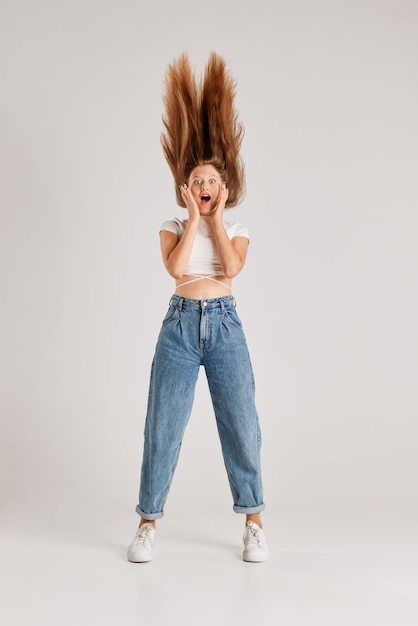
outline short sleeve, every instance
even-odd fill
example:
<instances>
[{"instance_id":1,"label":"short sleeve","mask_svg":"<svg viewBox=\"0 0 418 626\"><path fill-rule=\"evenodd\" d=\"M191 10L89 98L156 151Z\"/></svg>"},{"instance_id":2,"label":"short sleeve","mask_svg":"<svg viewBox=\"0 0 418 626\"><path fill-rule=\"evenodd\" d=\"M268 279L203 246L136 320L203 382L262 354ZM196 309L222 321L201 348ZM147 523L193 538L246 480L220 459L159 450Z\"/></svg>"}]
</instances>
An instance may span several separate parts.
<instances>
[{"instance_id":1,"label":"short sleeve","mask_svg":"<svg viewBox=\"0 0 418 626\"><path fill-rule=\"evenodd\" d=\"M159 230L159 232L164 231L162 230L171 232L175 234L180 238L183 233L184 229L181 222L178 219L174 218L176 219L168 220L164 221L161 226Z\"/></svg>"},{"instance_id":2,"label":"short sleeve","mask_svg":"<svg viewBox=\"0 0 418 626\"><path fill-rule=\"evenodd\" d=\"M251 239L250 238L249 232L247 227L241 224L237 223L232 223L234 224L230 224L228 228L227 227L228 234L230 238L231 239L235 237L246 237L247 239Z\"/></svg>"}]
</instances>

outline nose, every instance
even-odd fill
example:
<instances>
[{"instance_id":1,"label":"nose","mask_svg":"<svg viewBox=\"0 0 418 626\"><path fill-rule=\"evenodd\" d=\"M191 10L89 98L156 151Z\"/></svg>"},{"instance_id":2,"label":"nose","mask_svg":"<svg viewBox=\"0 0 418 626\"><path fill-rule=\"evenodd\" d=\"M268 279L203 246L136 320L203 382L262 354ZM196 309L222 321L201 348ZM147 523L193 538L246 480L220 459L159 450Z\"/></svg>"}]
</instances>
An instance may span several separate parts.
<instances>
[{"instance_id":1,"label":"nose","mask_svg":"<svg viewBox=\"0 0 418 626\"><path fill-rule=\"evenodd\" d=\"M208 184L204 181L202 181L201 186L201 190L202 190L208 187Z\"/></svg>"}]
</instances>

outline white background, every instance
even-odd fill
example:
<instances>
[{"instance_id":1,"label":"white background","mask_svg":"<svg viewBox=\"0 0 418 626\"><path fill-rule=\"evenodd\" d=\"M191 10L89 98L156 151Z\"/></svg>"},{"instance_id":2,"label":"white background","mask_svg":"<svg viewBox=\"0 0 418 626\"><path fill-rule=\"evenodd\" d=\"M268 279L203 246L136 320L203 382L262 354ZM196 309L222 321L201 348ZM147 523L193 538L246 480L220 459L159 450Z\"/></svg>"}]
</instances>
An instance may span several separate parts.
<instances>
[{"instance_id":1,"label":"white background","mask_svg":"<svg viewBox=\"0 0 418 626\"><path fill-rule=\"evenodd\" d=\"M157 334L174 286L160 259L158 230L162 221L185 212L176 205L172 178L160 147L163 82L166 65L185 50L199 75L212 49L224 56L237 83L237 106L246 131L242 152L247 171L247 196L229 216L249 226L251 242L247 264L233 287L253 359L263 439L266 521L290 510L305 512L316 507L412 514L417 511L418 319L417 274L418 2L411 0L261 0L149 2L130 0L2 1L0 5L1 344L0 402L1 420L1 511L5 526L20 517L38 528L83 527L84 521L126 517L134 529L149 371ZM176 516L234 515L203 372L163 524Z\"/></svg>"}]
</instances>

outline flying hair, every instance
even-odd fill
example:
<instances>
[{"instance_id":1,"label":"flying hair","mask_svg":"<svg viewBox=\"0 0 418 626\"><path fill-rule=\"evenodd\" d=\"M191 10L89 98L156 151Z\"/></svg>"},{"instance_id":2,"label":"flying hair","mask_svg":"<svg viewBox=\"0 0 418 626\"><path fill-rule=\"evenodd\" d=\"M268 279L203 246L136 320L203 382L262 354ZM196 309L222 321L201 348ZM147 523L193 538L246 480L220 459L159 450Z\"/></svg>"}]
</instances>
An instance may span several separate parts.
<instances>
[{"instance_id":1,"label":"flying hair","mask_svg":"<svg viewBox=\"0 0 418 626\"><path fill-rule=\"evenodd\" d=\"M240 156L240 149L244 134L244 129L238 118L234 103L236 84L227 70L225 60L214 52L211 52L203 77L198 84L185 53L168 66L165 78L165 90L164 99L165 113L162 118L165 129L161 135L161 142L166 160L174 177L177 203L181 206L186 207L180 192L179 186L188 181L190 174L196 166L209 164L213 165L227 185L228 193L226 208L234 207L242 201L245 191L245 175L243 162Z\"/></svg>"}]
</instances>

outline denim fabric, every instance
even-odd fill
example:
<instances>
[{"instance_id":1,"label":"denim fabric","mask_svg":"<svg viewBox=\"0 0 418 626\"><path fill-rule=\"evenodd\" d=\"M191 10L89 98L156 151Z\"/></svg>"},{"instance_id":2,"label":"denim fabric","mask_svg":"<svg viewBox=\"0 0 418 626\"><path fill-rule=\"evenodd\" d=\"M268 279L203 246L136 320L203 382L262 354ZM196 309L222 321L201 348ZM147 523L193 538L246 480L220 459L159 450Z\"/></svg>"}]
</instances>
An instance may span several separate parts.
<instances>
[{"instance_id":1,"label":"denim fabric","mask_svg":"<svg viewBox=\"0 0 418 626\"><path fill-rule=\"evenodd\" d=\"M145 430L139 501L136 511L143 517L150 520L162 517L164 506L170 487L177 462L185 428L191 413L195 388L200 366L204 367L208 382L234 505L234 511L240 513L257 513L264 509L260 463L261 434L254 398L254 379L248 350L241 322L236 312L235 299L231 296L202 300L187 299L176 295L171 299L168 311L163 321L152 365Z\"/></svg>"}]
</instances>

